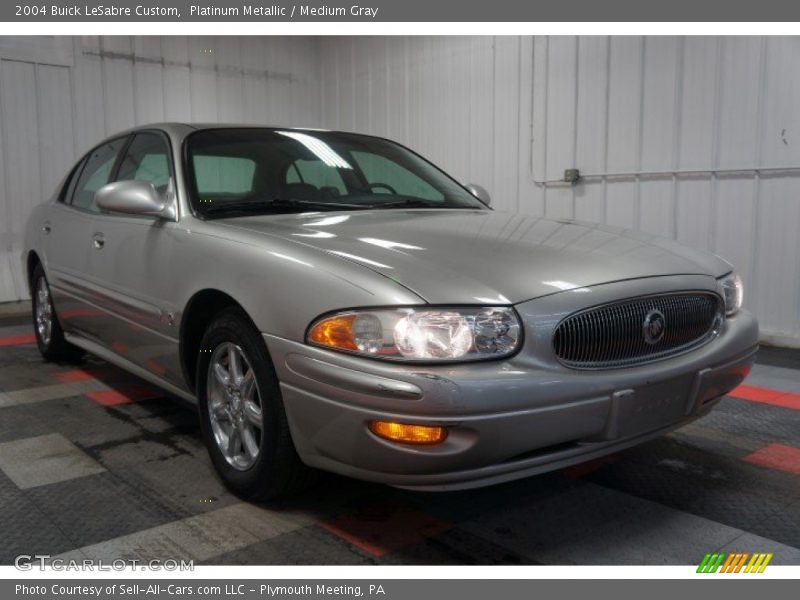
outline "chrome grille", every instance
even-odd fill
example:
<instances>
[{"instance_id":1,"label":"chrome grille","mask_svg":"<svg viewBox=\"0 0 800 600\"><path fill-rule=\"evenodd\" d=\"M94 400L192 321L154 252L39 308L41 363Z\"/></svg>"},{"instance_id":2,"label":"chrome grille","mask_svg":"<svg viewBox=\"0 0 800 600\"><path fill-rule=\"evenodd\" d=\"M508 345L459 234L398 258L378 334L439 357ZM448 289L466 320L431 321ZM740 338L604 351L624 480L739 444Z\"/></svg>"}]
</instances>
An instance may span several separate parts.
<instances>
[{"instance_id":1,"label":"chrome grille","mask_svg":"<svg viewBox=\"0 0 800 600\"><path fill-rule=\"evenodd\" d=\"M555 355L566 366L587 369L612 368L644 363L676 355L698 346L712 337L721 317L721 303L717 294L696 292L692 293L678 293L635 298L585 310L566 317L556 328L553 341ZM645 338L645 319L656 311L663 315L664 332L661 340L648 342Z\"/></svg>"}]
</instances>

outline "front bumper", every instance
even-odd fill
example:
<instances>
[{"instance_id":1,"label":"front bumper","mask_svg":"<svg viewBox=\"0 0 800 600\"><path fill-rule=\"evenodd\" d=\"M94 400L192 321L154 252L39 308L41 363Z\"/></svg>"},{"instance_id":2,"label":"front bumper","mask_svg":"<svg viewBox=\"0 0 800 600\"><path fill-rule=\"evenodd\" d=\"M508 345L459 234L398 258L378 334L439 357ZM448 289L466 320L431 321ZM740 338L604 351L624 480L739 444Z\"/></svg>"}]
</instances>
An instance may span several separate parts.
<instances>
[{"instance_id":1,"label":"front bumper","mask_svg":"<svg viewBox=\"0 0 800 600\"><path fill-rule=\"evenodd\" d=\"M755 319L744 310L728 321L710 343L681 356L637 367L599 371L580 371L550 364L525 351L505 361L455 365L429 366L399 365L340 354L269 335L264 336L275 365L295 446L305 464L353 477L402 487L433 490L460 489L502 482L575 464L614 452L668 432L707 413L720 397L738 385L748 373L757 350L758 329ZM447 426L450 432L445 442L435 446L405 446L378 438L368 430L367 423L373 419Z\"/></svg>"}]
</instances>

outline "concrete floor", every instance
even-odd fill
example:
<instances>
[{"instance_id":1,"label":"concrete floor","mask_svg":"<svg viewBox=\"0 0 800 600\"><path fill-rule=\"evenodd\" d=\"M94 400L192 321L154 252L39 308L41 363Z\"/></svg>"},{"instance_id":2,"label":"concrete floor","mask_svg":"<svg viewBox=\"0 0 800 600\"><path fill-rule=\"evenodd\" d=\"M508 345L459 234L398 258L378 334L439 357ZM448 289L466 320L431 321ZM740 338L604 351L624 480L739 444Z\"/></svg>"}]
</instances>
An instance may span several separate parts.
<instances>
[{"instance_id":1,"label":"concrete floor","mask_svg":"<svg viewBox=\"0 0 800 600\"><path fill-rule=\"evenodd\" d=\"M749 380L707 417L668 436L593 463L508 484L471 491L434 494L416 493L325 475L305 495L282 505L258 506L244 503L227 492L216 478L204 448L193 408L94 358L76 366L44 363L36 350L27 317L0 313L0 564L10 564L18 554L46 554L82 558L183 558L211 564L698 564L707 551L774 552L773 564L800 564L800 352L764 349Z\"/></svg>"}]
</instances>

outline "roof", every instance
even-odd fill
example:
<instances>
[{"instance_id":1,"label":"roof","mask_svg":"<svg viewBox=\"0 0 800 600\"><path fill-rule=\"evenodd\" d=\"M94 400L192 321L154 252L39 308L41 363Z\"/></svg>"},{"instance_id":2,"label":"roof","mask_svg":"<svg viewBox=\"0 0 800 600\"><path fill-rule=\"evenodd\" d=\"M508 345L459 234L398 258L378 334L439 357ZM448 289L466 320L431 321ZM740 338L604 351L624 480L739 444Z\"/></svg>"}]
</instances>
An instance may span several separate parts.
<instances>
[{"instance_id":1,"label":"roof","mask_svg":"<svg viewBox=\"0 0 800 600\"><path fill-rule=\"evenodd\" d=\"M331 131L326 129L307 127L303 127L248 123L201 123L179 122L159 122L155 123L143 124L116 133L110 137L115 137L137 131L152 129L160 129L171 133L186 134L190 131L212 129L251 128L284 129L303 131Z\"/></svg>"}]
</instances>

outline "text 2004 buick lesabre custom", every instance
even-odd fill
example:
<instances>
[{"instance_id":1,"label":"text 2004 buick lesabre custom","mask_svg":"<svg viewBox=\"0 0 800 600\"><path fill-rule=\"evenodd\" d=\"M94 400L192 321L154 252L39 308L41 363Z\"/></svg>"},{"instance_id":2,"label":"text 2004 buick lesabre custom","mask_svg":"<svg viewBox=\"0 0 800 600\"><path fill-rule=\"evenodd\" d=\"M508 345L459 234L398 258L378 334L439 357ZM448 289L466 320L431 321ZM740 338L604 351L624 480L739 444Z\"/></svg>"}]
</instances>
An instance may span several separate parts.
<instances>
[{"instance_id":1,"label":"text 2004 buick lesabre custom","mask_svg":"<svg viewBox=\"0 0 800 600\"><path fill-rule=\"evenodd\" d=\"M25 266L30 279L36 333L41 354L51 360L88 351L198 404L211 459L226 483L243 497L276 497L294 488L306 465L369 480L418 489L458 489L514 479L598 457L652 438L701 416L746 376L757 348L758 324L741 306L741 283L728 262L661 238L610 227L505 214L489 210L486 192L477 186L464 187L413 152L390 141L356 134L273 128L168 124L139 128L108 139L92 150L72 169L51 200L34 210L26 234Z\"/></svg>"}]
</instances>

